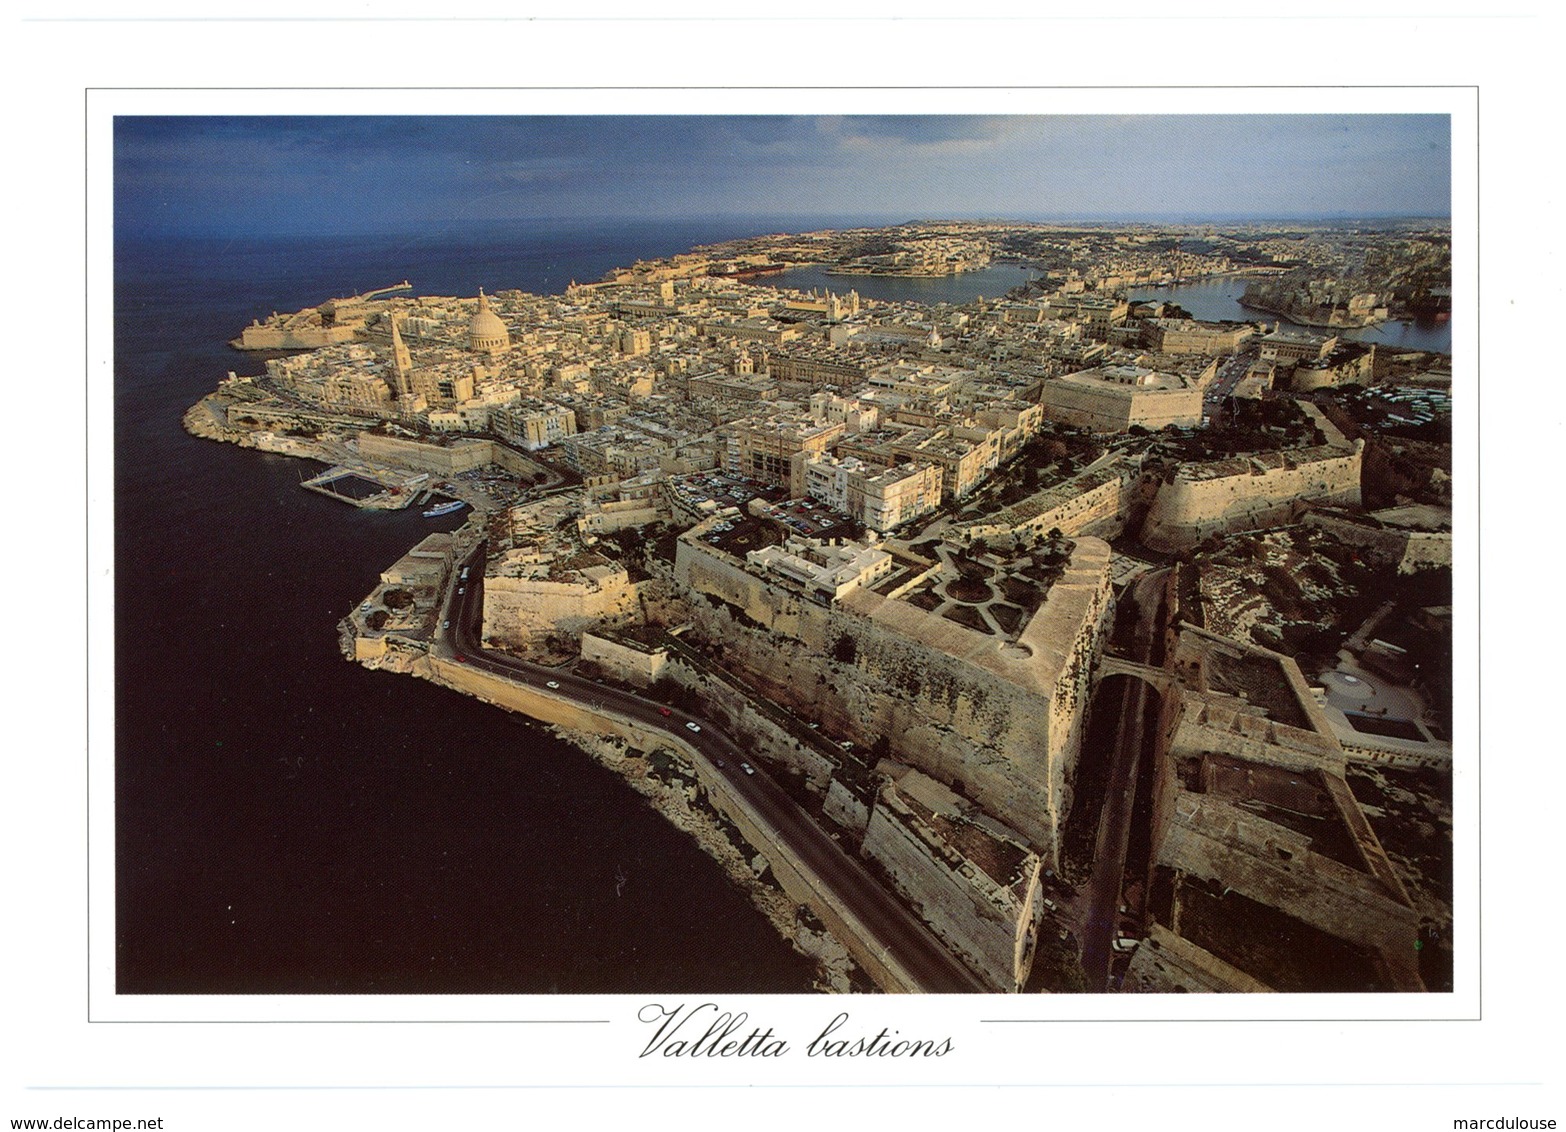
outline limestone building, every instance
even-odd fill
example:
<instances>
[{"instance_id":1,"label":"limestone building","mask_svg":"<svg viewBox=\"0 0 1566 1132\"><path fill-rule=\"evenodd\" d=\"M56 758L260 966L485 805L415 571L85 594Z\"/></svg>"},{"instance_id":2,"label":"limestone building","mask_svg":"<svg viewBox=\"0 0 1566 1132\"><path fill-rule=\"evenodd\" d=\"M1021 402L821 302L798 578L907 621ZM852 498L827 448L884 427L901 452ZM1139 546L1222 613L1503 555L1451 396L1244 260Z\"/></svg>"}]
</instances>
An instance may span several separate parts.
<instances>
[{"instance_id":1,"label":"limestone building","mask_svg":"<svg viewBox=\"0 0 1566 1132\"><path fill-rule=\"evenodd\" d=\"M803 415L780 415L736 422L728 433L730 471L735 474L786 487L793 496L802 496L805 491L803 470L804 460L827 451L832 443L844 434L845 426L840 422L817 422Z\"/></svg>"},{"instance_id":2,"label":"limestone building","mask_svg":"<svg viewBox=\"0 0 1566 1132\"><path fill-rule=\"evenodd\" d=\"M837 458L826 456L806 461L806 493L862 524L868 529L883 534L938 508L942 500L942 472L932 464L903 464L888 468L868 464L853 457Z\"/></svg>"},{"instance_id":3,"label":"limestone building","mask_svg":"<svg viewBox=\"0 0 1566 1132\"><path fill-rule=\"evenodd\" d=\"M1150 319L1144 324L1142 336L1144 342L1149 348L1168 354L1226 355L1236 353L1256 333L1253 326L1243 323L1221 322L1206 322L1189 319L1158 319Z\"/></svg>"},{"instance_id":4,"label":"limestone building","mask_svg":"<svg viewBox=\"0 0 1566 1132\"><path fill-rule=\"evenodd\" d=\"M571 407L536 401L519 403L494 409L490 416L490 425L494 432L509 442L529 450L542 449L577 433L576 413Z\"/></svg>"},{"instance_id":5,"label":"limestone building","mask_svg":"<svg viewBox=\"0 0 1566 1132\"><path fill-rule=\"evenodd\" d=\"M871 585L892 572L893 556L872 545L840 540L807 539L790 537L783 545L766 547L748 552L746 562L761 572L799 585L807 597L822 604L831 604L857 588Z\"/></svg>"},{"instance_id":6,"label":"limestone building","mask_svg":"<svg viewBox=\"0 0 1566 1132\"><path fill-rule=\"evenodd\" d=\"M1202 423L1203 393L1200 385L1181 375L1163 373L1132 365L1111 365L1070 374L1044 383L1039 397L1046 418L1104 433L1123 433L1135 425L1154 431L1172 425L1193 427Z\"/></svg>"}]
</instances>

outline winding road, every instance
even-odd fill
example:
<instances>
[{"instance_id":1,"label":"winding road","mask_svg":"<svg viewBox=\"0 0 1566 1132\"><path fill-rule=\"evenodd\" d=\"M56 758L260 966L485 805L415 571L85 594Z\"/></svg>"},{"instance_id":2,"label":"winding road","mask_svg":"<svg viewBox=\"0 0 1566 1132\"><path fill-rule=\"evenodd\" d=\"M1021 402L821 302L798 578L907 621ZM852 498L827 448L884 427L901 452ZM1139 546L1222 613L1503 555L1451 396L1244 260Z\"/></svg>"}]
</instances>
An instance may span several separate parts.
<instances>
[{"instance_id":1,"label":"winding road","mask_svg":"<svg viewBox=\"0 0 1566 1132\"><path fill-rule=\"evenodd\" d=\"M922 922L878 882L759 767L748 775L740 766L751 756L710 722L606 684L484 650L480 642L484 548L482 541L454 568L440 628L432 645L436 655L573 702L589 710L611 712L645 727L666 732L707 760L711 774L722 777L800 868L814 874L839 908L849 911L881 949L917 980L921 991L943 993L988 993L988 989L952 954ZM459 580L463 568L469 569L469 581Z\"/></svg>"}]
</instances>

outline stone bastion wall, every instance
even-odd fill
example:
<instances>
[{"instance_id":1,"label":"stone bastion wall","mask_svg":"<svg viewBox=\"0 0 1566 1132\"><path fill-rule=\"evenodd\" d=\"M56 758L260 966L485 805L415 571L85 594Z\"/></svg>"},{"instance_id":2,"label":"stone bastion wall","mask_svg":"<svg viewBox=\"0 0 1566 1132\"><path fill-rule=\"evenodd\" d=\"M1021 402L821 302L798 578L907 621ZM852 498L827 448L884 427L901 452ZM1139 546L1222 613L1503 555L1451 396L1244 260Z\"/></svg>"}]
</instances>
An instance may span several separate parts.
<instances>
[{"instance_id":1,"label":"stone bastion wall","mask_svg":"<svg viewBox=\"0 0 1566 1132\"><path fill-rule=\"evenodd\" d=\"M572 581L553 581L489 575L484 581L483 638L520 647L555 632L576 634L592 626L631 620L638 608L637 592L624 569L614 569L601 578Z\"/></svg>"},{"instance_id":2,"label":"stone bastion wall","mask_svg":"<svg viewBox=\"0 0 1566 1132\"><path fill-rule=\"evenodd\" d=\"M1113 608L1109 584L1109 546L1096 538L1079 539L1072 561L1014 645L902 603L863 590L825 607L746 571L736 561L685 539L680 545L675 573L689 594L694 632L724 649L724 662L744 671L750 683L772 699L867 748L886 736L896 757L961 790L981 806L1019 829L1051 865L1057 859L1058 831L1067 811L1091 673Z\"/></svg>"},{"instance_id":3,"label":"stone bastion wall","mask_svg":"<svg viewBox=\"0 0 1566 1132\"><path fill-rule=\"evenodd\" d=\"M1168 553L1193 548L1210 535L1280 525L1292 520L1295 503L1304 501L1359 506L1363 442L1357 440L1350 449L1322 446L1291 453L1270 453L1184 469L1160 486L1141 531L1141 541L1150 548Z\"/></svg>"},{"instance_id":4,"label":"stone bastion wall","mask_svg":"<svg viewBox=\"0 0 1566 1132\"><path fill-rule=\"evenodd\" d=\"M780 886L791 899L810 908L882 990L895 993L924 991L917 978L879 944L850 907L838 900L827 885L770 834L769 828L751 809L748 803L681 738L602 710L589 711L565 699L485 673L475 667L431 657L412 668L412 673L495 705L571 731L620 738L643 752L659 748L676 751L692 770L714 808L735 824L747 842L764 856Z\"/></svg>"}]
</instances>

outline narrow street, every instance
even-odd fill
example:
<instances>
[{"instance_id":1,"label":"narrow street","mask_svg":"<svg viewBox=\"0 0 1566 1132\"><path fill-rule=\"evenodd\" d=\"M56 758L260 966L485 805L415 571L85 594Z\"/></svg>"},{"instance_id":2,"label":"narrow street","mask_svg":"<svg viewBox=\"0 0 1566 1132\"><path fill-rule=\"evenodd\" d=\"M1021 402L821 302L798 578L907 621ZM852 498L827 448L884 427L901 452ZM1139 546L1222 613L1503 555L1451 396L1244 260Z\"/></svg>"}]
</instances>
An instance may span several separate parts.
<instances>
[{"instance_id":1,"label":"narrow street","mask_svg":"<svg viewBox=\"0 0 1566 1132\"><path fill-rule=\"evenodd\" d=\"M1106 991L1132 817L1138 772L1143 755L1151 737L1145 733L1144 720L1148 704L1149 685L1139 679L1122 677L1101 710L1119 710L1112 767L1096 842L1093 874L1081 897L1084 910L1081 964L1092 991ZM1131 591L1140 615L1129 660L1149 664L1166 614L1165 590L1171 573L1163 569L1137 579Z\"/></svg>"}]
</instances>

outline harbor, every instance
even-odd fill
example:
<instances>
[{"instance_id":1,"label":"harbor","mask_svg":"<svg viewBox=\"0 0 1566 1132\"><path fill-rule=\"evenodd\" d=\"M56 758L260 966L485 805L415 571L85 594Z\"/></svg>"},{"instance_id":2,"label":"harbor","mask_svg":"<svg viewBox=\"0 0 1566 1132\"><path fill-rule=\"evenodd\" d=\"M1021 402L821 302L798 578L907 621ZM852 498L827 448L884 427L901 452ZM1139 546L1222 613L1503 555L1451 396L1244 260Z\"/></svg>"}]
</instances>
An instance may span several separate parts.
<instances>
[{"instance_id":1,"label":"harbor","mask_svg":"<svg viewBox=\"0 0 1566 1132\"><path fill-rule=\"evenodd\" d=\"M428 519L456 512L468 504L443 493L444 483L432 482L428 473L413 474L358 465L338 464L300 483L302 487L366 510L399 510L419 506Z\"/></svg>"}]
</instances>

